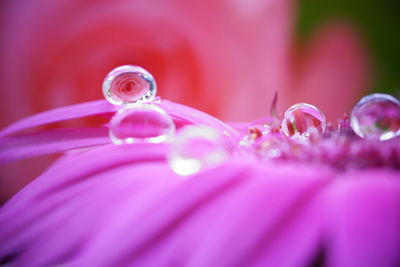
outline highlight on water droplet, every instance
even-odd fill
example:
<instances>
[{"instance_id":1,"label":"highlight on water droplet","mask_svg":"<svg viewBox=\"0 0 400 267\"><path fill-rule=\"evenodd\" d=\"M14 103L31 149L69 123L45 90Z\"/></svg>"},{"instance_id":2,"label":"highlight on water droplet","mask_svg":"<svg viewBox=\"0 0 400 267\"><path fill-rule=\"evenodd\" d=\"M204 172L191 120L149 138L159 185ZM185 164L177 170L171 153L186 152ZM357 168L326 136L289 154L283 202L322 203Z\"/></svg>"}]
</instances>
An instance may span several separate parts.
<instances>
[{"instance_id":1,"label":"highlight on water droplet","mask_svg":"<svg viewBox=\"0 0 400 267\"><path fill-rule=\"evenodd\" d=\"M229 153L225 146L221 135L215 129L205 126L186 126L180 130L174 139L171 143L167 159L170 167L175 173L184 176L194 174L200 171L214 167L226 161L229 157Z\"/></svg>"},{"instance_id":2,"label":"highlight on water droplet","mask_svg":"<svg viewBox=\"0 0 400 267\"><path fill-rule=\"evenodd\" d=\"M281 124L281 130L285 135L289 137L303 139L307 140L311 136L320 133L324 133L326 126L326 120L324 114L316 107L310 104L304 103L299 103L292 106L285 112L284 117Z\"/></svg>"},{"instance_id":3,"label":"highlight on water droplet","mask_svg":"<svg viewBox=\"0 0 400 267\"><path fill-rule=\"evenodd\" d=\"M105 78L103 84L103 93L106 99L111 103L115 105L119 105L133 103L141 101L152 101L156 95L157 89L156 83L152 75L147 71L141 67L132 65L123 65L112 70Z\"/></svg>"},{"instance_id":4,"label":"highlight on water droplet","mask_svg":"<svg viewBox=\"0 0 400 267\"><path fill-rule=\"evenodd\" d=\"M175 125L172 119L168 114L168 113L158 106L151 103L136 103L127 106L119 110L110 121L109 136L114 144L146 143L160 143L169 140L175 134Z\"/></svg>"},{"instance_id":5,"label":"highlight on water droplet","mask_svg":"<svg viewBox=\"0 0 400 267\"><path fill-rule=\"evenodd\" d=\"M391 95L376 93L364 97L356 104L352 110L350 120L351 126L355 133L362 138L373 139L382 141L391 139L400 135L400 101Z\"/></svg>"}]
</instances>

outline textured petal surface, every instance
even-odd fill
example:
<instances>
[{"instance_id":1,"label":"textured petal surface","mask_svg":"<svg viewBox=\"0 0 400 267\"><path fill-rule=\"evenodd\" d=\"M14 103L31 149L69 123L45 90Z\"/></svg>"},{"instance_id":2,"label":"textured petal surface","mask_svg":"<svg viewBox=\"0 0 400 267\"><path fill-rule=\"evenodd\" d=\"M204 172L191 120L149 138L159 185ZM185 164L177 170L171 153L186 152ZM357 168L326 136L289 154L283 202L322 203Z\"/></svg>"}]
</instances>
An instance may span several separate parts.
<instances>
[{"instance_id":1,"label":"textured petal surface","mask_svg":"<svg viewBox=\"0 0 400 267\"><path fill-rule=\"evenodd\" d=\"M104 100L99 100L97 101L89 102L63 107L54 109L31 116L20 120L10 125L5 128L0 132L0 136L3 136L13 134L23 130L29 129L35 127L57 122L79 118L106 113L115 112L116 107L110 104Z\"/></svg>"},{"instance_id":2,"label":"textured petal surface","mask_svg":"<svg viewBox=\"0 0 400 267\"><path fill-rule=\"evenodd\" d=\"M38 266L64 264L75 266L166 266L170 265L187 266L309 266L313 263L331 266L397 266L400 261L398 254L400 235L398 228L400 218L399 177L398 172L382 169L338 174L330 169L315 165L303 165L288 163L260 163L249 158L237 155L221 166L186 177L178 176L169 169L165 157L169 145L157 144L135 144L118 146L107 145L92 149L70 152L51 166L48 170L17 194L0 209L0 239L6 241L0 243L0 259L20 265Z\"/></svg>"},{"instance_id":3,"label":"textured petal surface","mask_svg":"<svg viewBox=\"0 0 400 267\"><path fill-rule=\"evenodd\" d=\"M74 262L78 265L123 265L131 263L137 266L180 264L191 266L203 266L207 265L230 266L235 262L251 265L266 264L285 266L294 266L309 261L320 237L320 209L316 203L321 191L329 183L330 171L321 173L309 168L304 168L301 176L297 175L296 165L273 170L242 158L234 159L226 165L183 179L170 171L165 162L165 145L128 145L124 146L107 146L86 152L71 154L58 162L13 198L0 211L0 240L8 240L0 245L0 257L16 255L15 262L23 265L28 263L33 266ZM288 248L297 252L288 257L281 257Z\"/></svg>"},{"instance_id":4,"label":"textured petal surface","mask_svg":"<svg viewBox=\"0 0 400 267\"><path fill-rule=\"evenodd\" d=\"M110 143L110 141L107 128L80 128L76 129L60 129L43 131L35 133L29 133L16 136L0 137L0 165L10 162L27 158L40 156L50 154L64 152L68 150L99 145Z\"/></svg>"},{"instance_id":5,"label":"textured petal surface","mask_svg":"<svg viewBox=\"0 0 400 267\"><path fill-rule=\"evenodd\" d=\"M87 146L109 143L107 136L107 128L101 127L94 128L60 129L36 132L13 136L8 136L34 127L47 125L51 123L86 117L87 116L115 112L116 107L103 100L98 101L89 102L56 109L37 114L17 122L4 129L1 133L0 140L0 164L20 159L65 151L69 149L79 148ZM166 110L168 114L172 117L177 127L179 127L190 124L205 125L215 128L224 136L227 142L233 147L237 143L239 136L237 131L227 124L205 113L189 107L168 101L162 101L159 105Z\"/></svg>"},{"instance_id":6,"label":"textured petal surface","mask_svg":"<svg viewBox=\"0 0 400 267\"><path fill-rule=\"evenodd\" d=\"M361 266L366 267L380 266L385 267L398 266L400 263L400 227L400 174L396 172L378 170L374 171L354 173L343 175L337 183L332 187L327 211L329 220L330 231L329 244L328 266L339 267Z\"/></svg>"}]
</instances>

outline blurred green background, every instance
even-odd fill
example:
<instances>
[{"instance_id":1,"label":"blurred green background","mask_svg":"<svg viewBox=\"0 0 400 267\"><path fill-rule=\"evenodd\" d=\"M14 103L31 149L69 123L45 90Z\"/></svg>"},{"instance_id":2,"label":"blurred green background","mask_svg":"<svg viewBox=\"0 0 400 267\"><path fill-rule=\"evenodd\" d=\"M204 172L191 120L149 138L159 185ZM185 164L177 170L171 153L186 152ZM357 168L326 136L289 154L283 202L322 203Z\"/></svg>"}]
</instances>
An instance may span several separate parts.
<instances>
[{"instance_id":1,"label":"blurred green background","mask_svg":"<svg viewBox=\"0 0 400 267\"><path fill-rule=\"evenodd\" d=\"M400 38L400 0L350 0L300 0L299 3L297 27L297 38L301 41L307 40L316 28L323 23L333 19L340 19L353 24L362 34L362 38L367 44L374 67L374 82L368 90L371 92L383 92L395 95L400 96L400 52L399 48Z\"/></svg>"}]
</instances>

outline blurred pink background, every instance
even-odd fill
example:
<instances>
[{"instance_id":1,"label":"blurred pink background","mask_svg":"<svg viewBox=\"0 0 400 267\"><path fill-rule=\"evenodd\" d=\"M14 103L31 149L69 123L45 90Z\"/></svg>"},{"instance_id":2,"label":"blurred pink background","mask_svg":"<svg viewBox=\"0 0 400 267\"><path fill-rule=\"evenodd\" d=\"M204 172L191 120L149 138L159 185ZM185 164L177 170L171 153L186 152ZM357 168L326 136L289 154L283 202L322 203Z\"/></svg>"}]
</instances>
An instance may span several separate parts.
<instances>
[{"instance_id":1,"label":"blurred pink background","mask_svg":"<svg viewBox=\"0 0 400 267\"><path fill-rule=\"evenodd\" d=\"M186 104L210 113L222 119L239 121L255 119L267 115L272 96L276 90L279 94L279 107L281 112L296 102L308 102L320 107L330 120L334 120L344 112L348 112L359 96L363 94L371 78L366 53L357 31L350 26L338 21L324 23L307 44L297 44L293 34L297 12L297 2L285 0L266 0L168 1L120 0L116 1L40 0L15 0L3 2L3 16L0 81L2 85L1 112L1 126L31 114L55 107L102 98L101 86L104 76L114 67L124 64L136 64L144 67L154 74L159 86L159 96Z\"/></svg>"},{"instance_id":2,"label":"blurred pink background","mask_svg":"<svg viewBox=\"0 0 400 267\"><path fill-rule=\"evenodd\" d=\"M156 79L161 97L197 108L225 120L236 121L252 120L269 115L269 107L275 92L279 93L278 108L281 114L295 102L307 102L318 106L325 114L329 120L334 122L345 112L349 112L358 98L364 94L372 79L367 50L356 28L343 21L336 20L323 23L306 43L297 43L294 32L298 6L297 1L281 0L225 0L187 1L171 0L167 1L129 0L104 1L52 0L15 0L1 2L0 84L2 96L0 100L0 127L32 114L53 108L102 98L101 86L103 78L114 67L125 64L133 64L142 66L151 72ZM3 183L2 198L6 198L39 173L52 159L46 158L7 165L1 169L2 177L19 177L12 183ZM30 169L20 167L25 165L35 166Z\"/></svg>"}]
</instances>

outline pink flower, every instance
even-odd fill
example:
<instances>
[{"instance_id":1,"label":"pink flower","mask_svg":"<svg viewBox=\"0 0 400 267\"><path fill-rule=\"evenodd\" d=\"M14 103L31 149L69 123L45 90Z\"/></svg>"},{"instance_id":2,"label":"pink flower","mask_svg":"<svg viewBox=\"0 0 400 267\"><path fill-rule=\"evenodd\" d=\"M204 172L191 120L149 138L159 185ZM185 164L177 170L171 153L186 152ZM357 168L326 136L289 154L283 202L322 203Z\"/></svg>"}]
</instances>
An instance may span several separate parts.
<instances>
[{"instance_id":1,"label":"pink flower","mask_svg":"<svg viewBox=\"0 0 400 267\"><path fill-rule=\"evenodd\" d=\"M0 82L2 86L1 110L2 126L28 115L51 108L97 99L101 96L99 89L103 78L109 70L119 65L132 64L143 66L154 74L159 84L160 96L204 111L223 119L239 121L265 116L273 94L278 90L280 97L280 112L295 102L310 102L321 108L330 120L334 121L351 107L368 86L369 78L364 48L355 31L349 26L335 21L323 26L305 46L296 45L292 35L296 13L296 2L287 0L251 1L238 0L178 1L174 0L158 2L144 0L90 1L15 0L6 2L4 6L4 29L2 41Z\"/></svg>"},{"instance_id":2,"label":"pink flower","mask_svg":"<svg viewBox=\"0 0 400 267\"><path fill-rule=\"evenodd\" d=\"M30 128L60 121L88 116L113 114L116 109L103 100L56 109L27 118L11 125L1 132L0 145L0 163L62 151L70 151L0 208L0 257L2 263L20 266L43 266L64 264L76 266L234 266L352 266L398 266L400 262L398 255L400 247L400 183L398 170L386 168L355 169L345 172L337 171L334 165L305 164L300 161L270 161L265 163L239 153L226 163L184 179L171 171L165 160L168 144L154 144L110 145L106 127L42 130L29 132ZM169 113L178 128L188 124L211 126L224 135L225 141L235 150L240 148L236 145L241 136L240 132L221 121L197 110L167 101L158 104ZM397 139L391 148L398 154L395 167L400 168L400 147Z\"/></svg>"},{"instance_id":3,"label":"pink flower","mask_svg":"<svg viewBox=\"0 0 400 267\"><path fill-rule=\"evenodd\" d=\"M320 107L330 120L336 119L351 107L369 82L368 67L361 42L350 27L337 22L322 27L306 47L295 46L291 37L295 9L293 1L248 2L233 0L187 2L183 1L88 1L15 0L5 3L4 35L0 79L4 89L1 100L3 125L41 110L99 98L101 81L109 70L120 64L139 64L152 72L158 81L161 97L190 105L197 109L163 100L159 105L167 111L178 128L187 125L206 125L220 132L234 154L229 162L183 179L170 170L166 160L167 144L137 144L117 146L111 145L106 124L116 108L103 100L54 109L15 122L0 132L0 156L2 192L13 192L26 183L33 166L38 166L38 176L0 208L0 264L23 266L73 265L78 266L311 266L398 266L400 243L400 188L399 175L400 149L398 139L384 144L353 139L346 120L340 123L344 138L327 137L315 146L286 146L281 160L263 161L239 153L243 123L235 127L198 110L203 110L227 120L247 120L265 116L274 92L279 91L281 111L297 101L310 102ZM42 173L43 157L62 155Z\"/></svg>"}]
</instances>

